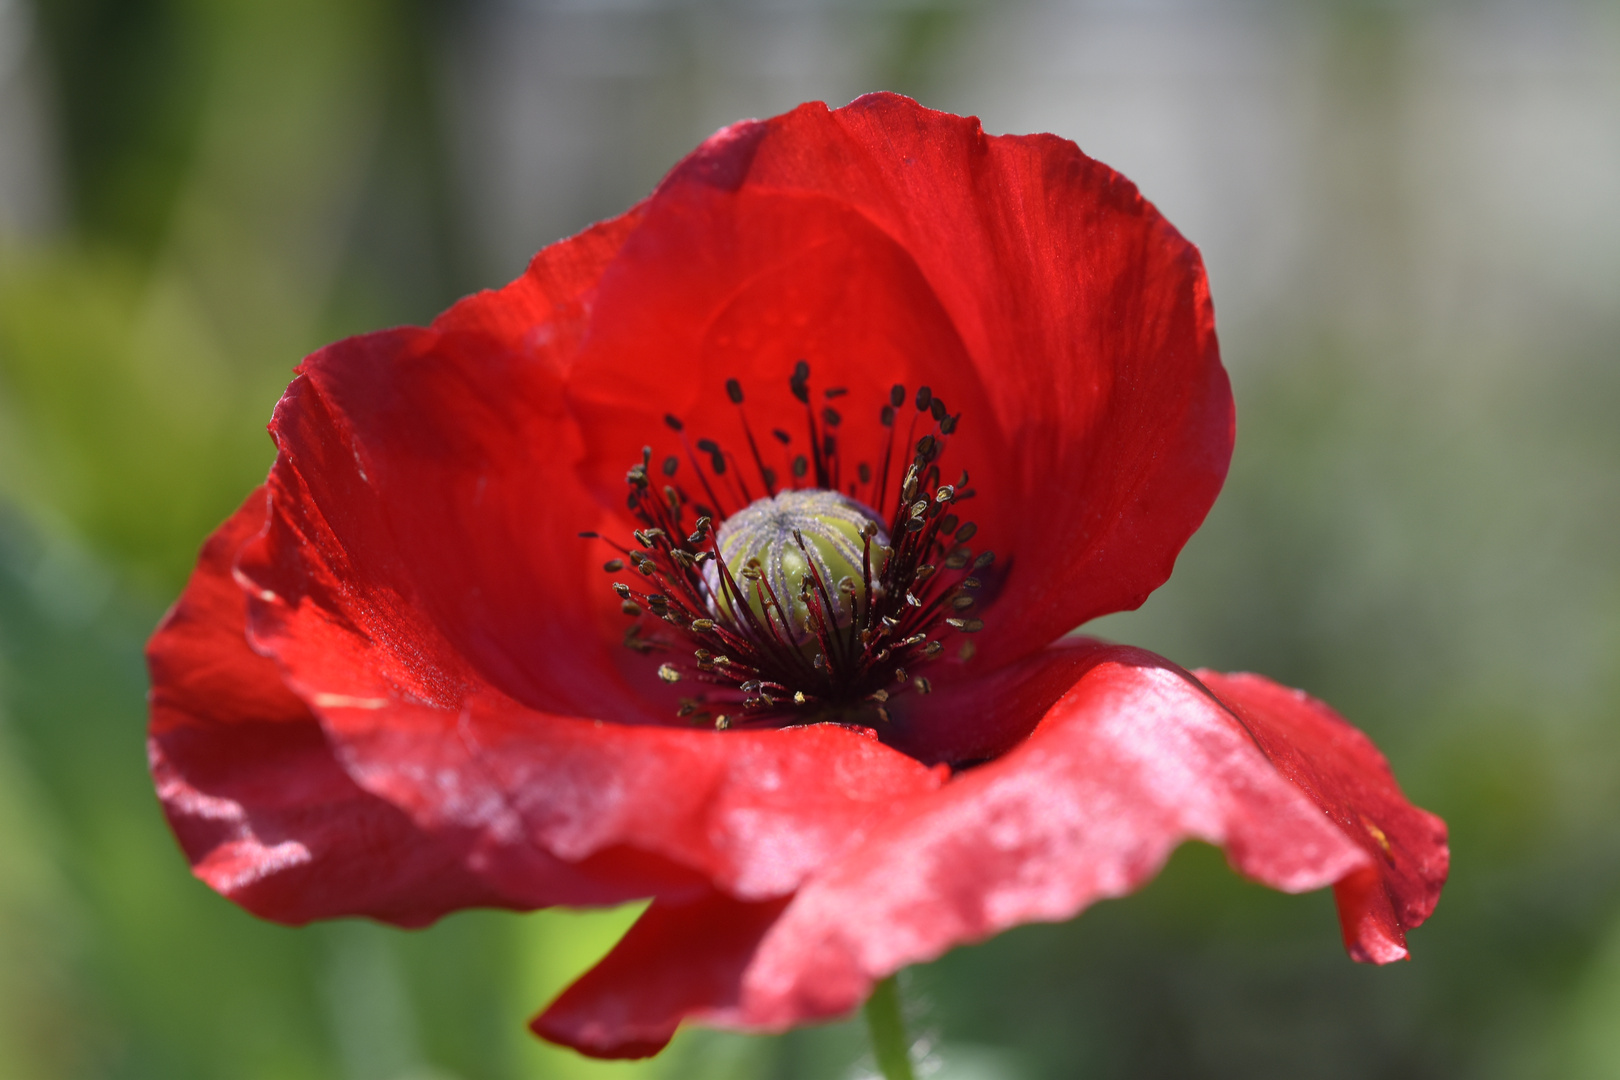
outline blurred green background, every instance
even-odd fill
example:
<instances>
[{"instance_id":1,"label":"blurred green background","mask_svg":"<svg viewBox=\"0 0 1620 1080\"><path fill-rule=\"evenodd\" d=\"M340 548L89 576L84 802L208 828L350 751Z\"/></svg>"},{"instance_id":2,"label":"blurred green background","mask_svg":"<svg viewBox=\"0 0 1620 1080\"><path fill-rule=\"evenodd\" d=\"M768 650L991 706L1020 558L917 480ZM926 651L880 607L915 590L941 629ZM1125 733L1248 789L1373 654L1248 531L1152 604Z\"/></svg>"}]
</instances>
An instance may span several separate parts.
<instances>
[{"instance_id":1,"label":"blurred green background","mask_svg":"<svg viewBox=\"0 0 1620 1080\"><path fill-rule=\"evenodd\" d=\"M887 87L984 120L991 131L1055 130L1130 175L1205 252L1240 407L1240 439L1227 491L1171 580L1145 607L1094 628L1194 665L1263 671L1325 697L1377 738L1412 797L1451 823L1455 872L1432 923L1413 935L1413 963L1371 970L1343 957L1329 896L1283 897L1236 879L1210 849L1186 848L1145 892L1058 926L1026 927L907 974L932 1074L947 1080L1091 1077L1620 1077L1620 65L1620 10L1611 3L1424 4L1170 0L1143 4L742 3L330 0L0 0L0 1080L83 1078L398 1080L624 1077L849 1078L870 1070L859 1025L842 1024L768 1040L690 1031L652 1063L602 1066L534 1042L523 1021L611 942L635 913L462 914L413 934L353 921L292 931L256 922L193 881L161 821L144 769L142 642L182 582L199 543L270 464L263 423L298 357L338 335L430 318L461 293L511 279L534 249L638 199L679 156L720 123Z\"/></svg>"}]
</instances>

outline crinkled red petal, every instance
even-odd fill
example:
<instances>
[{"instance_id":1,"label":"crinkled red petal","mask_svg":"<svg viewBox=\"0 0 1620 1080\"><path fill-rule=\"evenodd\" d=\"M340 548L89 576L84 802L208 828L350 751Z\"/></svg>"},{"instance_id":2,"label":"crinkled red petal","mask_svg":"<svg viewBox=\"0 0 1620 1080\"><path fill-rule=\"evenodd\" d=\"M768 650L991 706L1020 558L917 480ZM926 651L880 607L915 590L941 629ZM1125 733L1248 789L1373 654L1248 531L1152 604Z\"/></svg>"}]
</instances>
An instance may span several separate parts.
<instances>
[{"instance_id":1,"label":"crinkled red petal","mask_svg":"<svg viewBox=\"0 0 1620 1080\"><path fill-rule=\"evenodd\" d=\"M1406 958L1405 933L1432 914L1449 871L1447 829L1441 819L1411 804L1401 792L1384 757L1368 738L1324 703L1258 675L1198 671L1196 676L1234 712L1280 772L1303 790L1369 857L1369 866L1334 885L1345 943L1352 957L1361 962L1385 963Z\"/></svg>"},{"instance_id":2,"label":"crinkled red petal","mask_svg":"<svg viewBox=\"0 0 1620 1080\"><path fill-rule=\"evenodd\" d=\"M865 997L876 979L1022 922L1066 920L1096 900L1129 893L1154 875L1177 844L1193 838L1222 846L1235 869L1272 887L1295 892L1335 883L1342 897L1385 864L1382 850L1368 850L1364 825L1349 831L1331 805L1388 824L1396 860L1434 856L1433 818L1407 804L1389 782L1387 769L1366 740L1318 704L1306 716L1290 715L1268 697L1262 711L1241 693L1243 721L1186 672L1146 652L1076 638L1042 653L1046 670L1026 672L1029 684L1063 677L1069 684L1025 742L995 761L959 774L941 790L913 799L855 850L806 883L765 930L756 925L771 914L759 907L718 900L649 909L646 930L631 937L535 1022L542 1035L600 1056L671 1033L684 1015L717 1025L772 1030L847 1013ZM699 958L722 977L685 996L640 988L665 986ZM1295 759L1323 759L1310 776L1288 764ZM729 932L746 921L748 934Z\"/></svg>"},{"instance_id":3,"label":"crinkled red petal","mask_svg":"<svg viewBox=\"0 0 1620 1080\"><path fill-rule=\"evenodd\" d=\"M848 388L833 404L850 416L839 429L845 458L878 465L884 433L875 416L891 384L927 385L963 418L945 458L946 480L967 466L977 497L960 508L981 530L973 544L1011 558L1011 574L980 639L980 669L1035 650L1093 616L1136 606L1169 575L1175 556L1207 512L1223 481L1232 444L1232 406L1199 255L1123 177L1056 136L986 137L976 120L927 110L900 96L876 93L836 111L811 103L779 117L726 128L676 168L644 206L642 223L607 270L594 300L593 323L570 383L600 491L618 493L625 465L648 442L660 456L681 446L659 421L667 411L744 457L747 444L723 381L739 378L756 432L779 426L797 440L774 464L784 476L787 456L804 451L804 408L789 395L785 376L797 359L808 359L816 387ZM903 442L914 410L905 405L896 431Z\"/></svg>"},{"instance_id":4,"label":"crinkled red petal","mask_svg":"<svg viewBox=\"0 0 1620 1080\"><path fill-rule=\"evenodd\" d=\"M190 585L148 646L153 683L150 749L153 773L170 822L200 878L257 914L288 923L357 913L415 926L461 907L615 903L654 893L677 896L705 893L711 879L744 894L789 892L809 870L851 843L896 800L937 785L941 776L858 731L827 726L734 735L619 726L535 714L486 693L457 713L400 701L376 708L350 695L314 693L318 711L289 689L275 662L252 651L245 635L246 596L229 571L234 555L266 523L265 499L261 490L209 540Z\"/></svg>"}]
</instances>

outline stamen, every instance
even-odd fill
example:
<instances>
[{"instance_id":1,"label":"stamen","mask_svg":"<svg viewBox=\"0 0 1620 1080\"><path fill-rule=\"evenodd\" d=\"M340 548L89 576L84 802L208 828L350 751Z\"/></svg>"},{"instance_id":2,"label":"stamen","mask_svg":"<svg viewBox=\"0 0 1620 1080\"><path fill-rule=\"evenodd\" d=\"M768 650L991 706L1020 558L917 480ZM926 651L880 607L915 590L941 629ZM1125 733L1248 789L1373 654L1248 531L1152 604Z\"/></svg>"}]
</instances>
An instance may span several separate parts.
<instances>
[{"instance_id":1,"label":"stamen","mask_svg":"<svg viewBox=\"0 0 1620 1080\"><path fill-rule=\"evenodd\" d=\"M658 459L664 483L655 490L650 482L652 447L626 472L627 504L639 521L632 549L604 540L622 556L601 564L611 574L631 566L646 583L643 592L621 581L611 583L624 613L636 620L625 632L624 645L640 653L670 649L672 641L644 634L645 617L657 618L691 643L686 655L660 664L656 673L668 685L690 678L707 689L678 700L677 717L714 724L716 729L832 719L852 723L889 723L892 695L932 692L931 680L914 669L943 655L942 632L976 633L984 623L966 615L983 583L978 575L994 562L990 551L975 557L967 545L977 527L960 519L958 505L973 496L965 470L957 484L941 484L940 459L959 420L927 386L918 387L904 445L913 449L890 503L889 486L905 386L893 385L879 411L884 445L877 467L857 460L845 490L839 447L846 414L828 403L849 394L844 386L812 393L809 362L798 361L788 381L791 393L805 408L806 452L786 457L791 485L779 491L748 421L744 385L734 377L723 384L749 447L740 459L713 438L691 439L680 417L665 415L665 426L678 438L708 504L694 503L676 477L684 474L678 454ZM793 434L775 427L770 432L783 449L793 446ZM767 494L754 500L748 475L750 466ZM970 642L957 655L972 656Z\"/></svg>"}]
</instances>

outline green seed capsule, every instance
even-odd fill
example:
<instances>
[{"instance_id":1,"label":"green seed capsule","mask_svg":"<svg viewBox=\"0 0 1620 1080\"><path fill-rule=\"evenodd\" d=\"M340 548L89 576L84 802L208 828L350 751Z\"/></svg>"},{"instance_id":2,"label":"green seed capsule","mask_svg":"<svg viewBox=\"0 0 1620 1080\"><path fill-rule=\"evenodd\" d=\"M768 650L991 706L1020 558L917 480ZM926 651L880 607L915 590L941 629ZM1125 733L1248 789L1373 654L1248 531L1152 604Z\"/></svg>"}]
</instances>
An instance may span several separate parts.
<instances>
[{"instance_id":1,"label":"green seed capsule","mask_svg":"<svg viewBox=\"0 0 1620 1080\"><path fill-rule=\"evenodd\" d=\"M825 611L830 603L832 619L839 626L848 625L856 605L864 607L867 599L862 557L867 533L871 533L871 574L876 580L888 555L888 542L874 512L847 496L826 490L799 490L761 499L727 518L716 537L719 554L734 575L759 626L775 624L777 632L796 645L819 649L811 611L818 607ZM736 607L734 595L724 587L717 567L709 566L704 571L716 599L716 611L731 621L746 626L748 621ZM768 585L781 609L763 598L759 581ZM818 574L826 595L815 585ZM838 588L846 579L853 587ZM744 568L758 572L743 576Z\"/></svg>"}]
</instances>

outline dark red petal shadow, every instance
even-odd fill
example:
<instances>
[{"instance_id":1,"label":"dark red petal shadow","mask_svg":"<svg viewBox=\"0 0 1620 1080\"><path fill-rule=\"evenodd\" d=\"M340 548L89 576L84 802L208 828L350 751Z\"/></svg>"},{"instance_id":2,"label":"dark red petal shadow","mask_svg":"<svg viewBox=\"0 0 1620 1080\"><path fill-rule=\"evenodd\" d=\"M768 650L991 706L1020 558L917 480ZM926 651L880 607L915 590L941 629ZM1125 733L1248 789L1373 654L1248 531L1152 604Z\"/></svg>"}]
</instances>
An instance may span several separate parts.
<instances>
[{"instance_id":1,"label":"dark red petal shadow","mask_svg":"<svg viewBox=\"0 0 1620 1080\"><path fill-rule=\"evenodd\" d=\"M651 1030L671 1030L684 1014L718 1025L768 1031L845 1014L859 1004L877 978L1023 922L1065 920L1099 899L1124 895L1149 879L1182 840L1197 839L1220 845L1239 872L1275 888L1296 892L1350 879L1373 864L1372 856L1276 769L1235 716L1186 673L1151 653L1073 638L1048 650L1051 671L1067 670L1071 683L1028 740L997 760L957 775L944 789L913 799L858 848L806 883L756 944L735 943L750 954L712 962L727 971L744 966L737 984L706 1000L640 999L639 979L656 986L689 960L686 946L659 954L646 941L722 942L725 921L738 916L717 905L650 910L644 919L683 921L680 935L654 925L634 956L637 979L614 977L623 969L613 954L536 1023L542 1034L593 1053L610 1052L617 1035L599 1025L585 1034L578 1017L635 1016L637 1040ZM1359 755L1342 764L1345 778L1374 765Z\"/></svg>"},{"instance_id":2,"label":"dark red petal shadow","mask_svg":"<svg viewBox=\"0 0 1620 1080\"><path fill-rule=\"evenodd\" d=\"M1361 962L1385 963L1406 958L1405 931L1421 924L1433 911L1450 868L1446 826L1441 819L1411 804L1401 792L1384 758L1370 740L1326 705L1303 693L1254 674L1224 674L1200 670L1196 676L1237 715L1279 771L1304 791L1370 857L1370 866L1334 885L1345 943L1352 957Z\"/></svg>"},{"instance_id":3,"label":"dark red petal shadow","mask_svg":"<svg viewBox=\"0 0 1620 1080\"><path fill-rule=\"evenodd\" d=\"M698 433L741 445L735 414L720 389L728 376L743 378L755 426L799 431L801 411L780 385L795 358L809 358L818 385L850 386L849 409L875 411L887 382L928 383L965 416L947 465L972 469L979 500L967 508L982 528L977 544L1013 557L1013 572L982 641L980 669L1034 650L1088 618L1137 605L1169 575L1176 553L1204 517L1224 478L1232 441L1232 407L1199 256L1126 180L1055 136L985 137L976 120L926 110L904 98L879 93L832 112L817 104L723 130L674 170L644 207L644 222L603 277L592 328L570 387L585 423L594 478L608 492L644 441L661 454L679 447L657 423L664 410L678 412Z\"/></svg>"}]
</instances>

